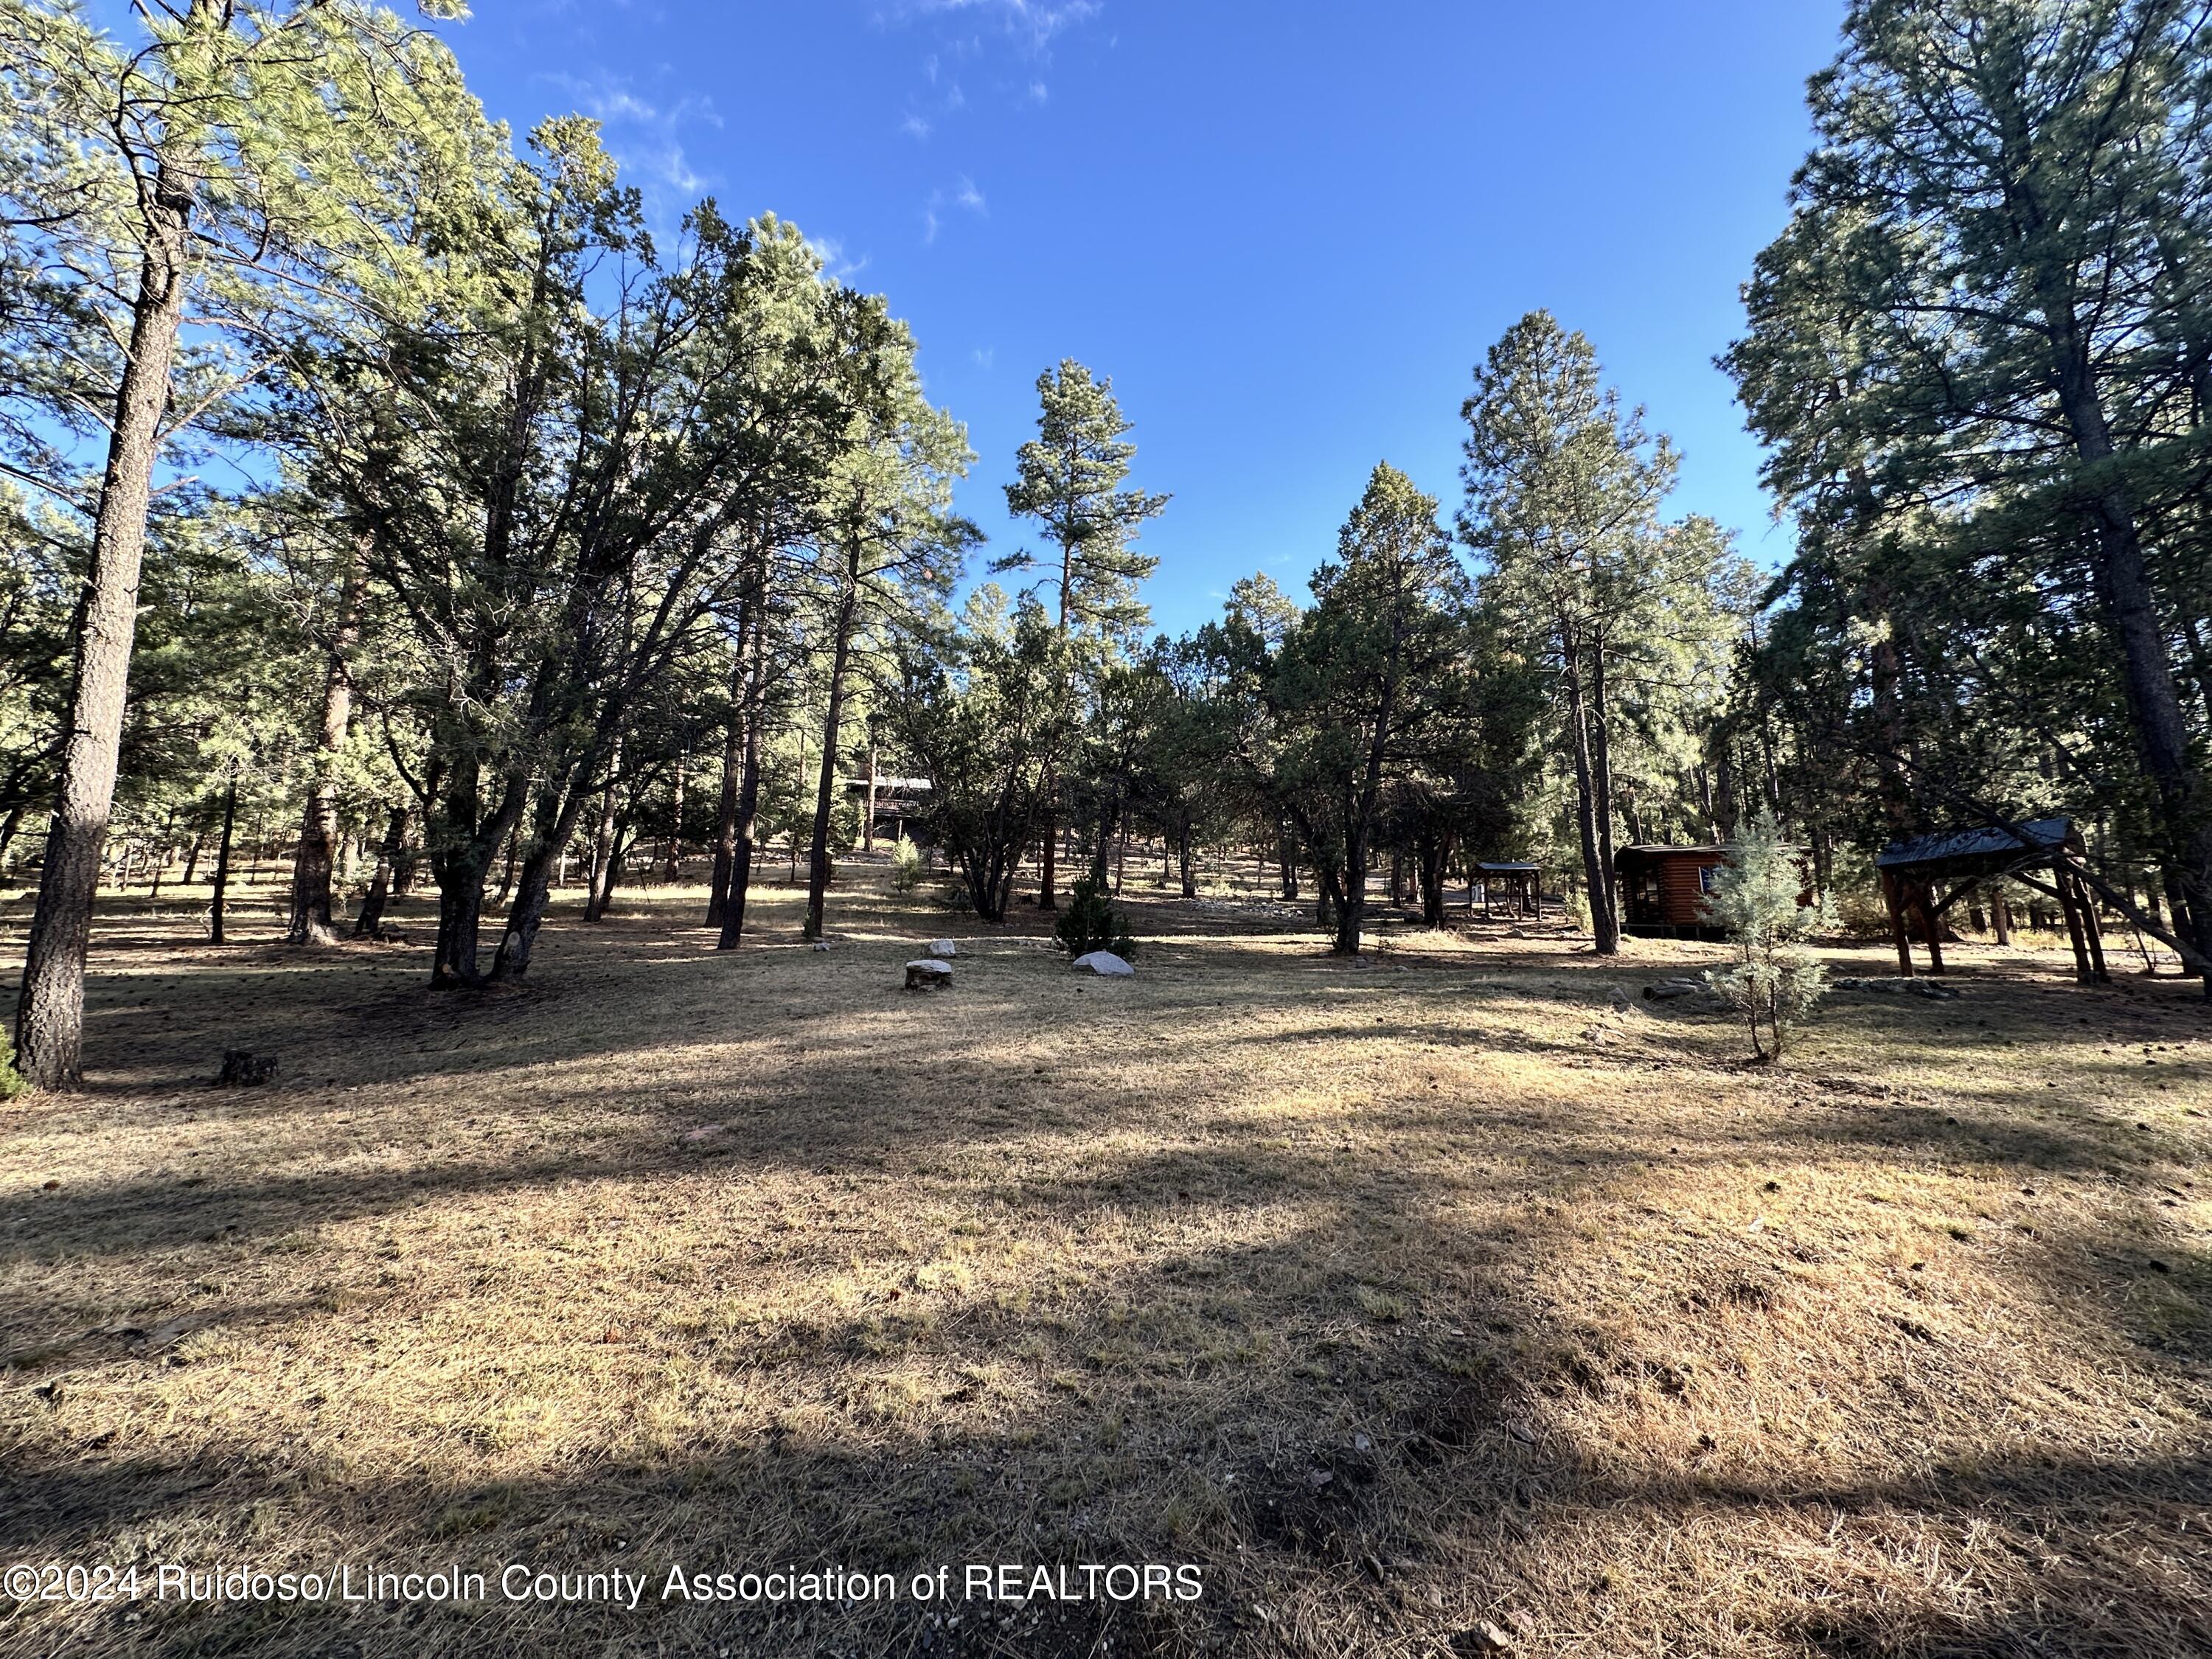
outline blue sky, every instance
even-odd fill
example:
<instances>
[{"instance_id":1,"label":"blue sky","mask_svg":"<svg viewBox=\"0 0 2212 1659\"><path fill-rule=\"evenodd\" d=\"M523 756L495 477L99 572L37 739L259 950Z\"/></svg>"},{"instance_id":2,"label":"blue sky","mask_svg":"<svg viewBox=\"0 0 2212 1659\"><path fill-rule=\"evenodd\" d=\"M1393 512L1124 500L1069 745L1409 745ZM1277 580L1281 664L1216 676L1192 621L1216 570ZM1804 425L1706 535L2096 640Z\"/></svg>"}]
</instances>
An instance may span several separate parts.
<instances>
[{"instance_id":1,"label":"blue sky","mask_svg":"<svg viewBox=\"0 0 2212 1659\"><path fill-rule=\"evenodd\" d=\"M663 225L703 194L735 216L775 210L821 244L846 279L884 294L915 329L931 395L967 423L979 460L960 498L1002 553L1024 541L999 489L1034 421L1036 374L1066 355L1112 376L1139 447L1136 483L1176 497L1143 542L1163 562L1148 593L1159 624L1181 630L1212 614L1231 580L1262 568L1298 593L1380 458L1455 503L1460 404L1482 351L1524 311L1542 306L1591 337L1609 378L1686 452L1674 512L1705 512L1741 531L1745 550L1769 563L1787 551L1755 480L1759 456L1711 358L1740 327L1737 286L1785 216L1787 179L1808 144L1802 82L1833 54L1842 0L1422 0L1361 6L1196 0L477 0L476 17L446 31L489 110L521 131L548 113L589 113Z\"/></svg>"}]
</instances>

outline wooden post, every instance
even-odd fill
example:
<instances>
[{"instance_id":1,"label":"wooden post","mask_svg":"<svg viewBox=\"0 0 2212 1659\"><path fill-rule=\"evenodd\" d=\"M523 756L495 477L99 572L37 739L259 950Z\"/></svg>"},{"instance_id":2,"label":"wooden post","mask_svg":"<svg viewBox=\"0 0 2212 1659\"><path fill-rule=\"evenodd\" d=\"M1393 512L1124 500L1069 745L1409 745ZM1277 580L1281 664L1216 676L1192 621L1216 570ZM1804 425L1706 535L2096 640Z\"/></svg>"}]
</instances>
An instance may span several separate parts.
<instances>
[{"instance_id":1,"label":"wooden post","mask_svg":"<svg viewBox=\"0 0 2212 1659\"><path fill-rule=\"evenodd\" d=\"M1891 918L1894 941L1898 953L1900 976L1912 977L1915 971L1910 948L1909 934L1905 919L1899 880L1892 873L1884 870L1880 878L1884 899Z\"/></svg>"},{"instance_id":2,"label":"wooden post","mask_svg":"<svg viewBox=\"0 0 2212 1659\"><path fill-rule=\"evenodd\" d=\"M1993 889L1991 913L1996 943L2000 947L2009 947L2011 944L2008 902L2001 884Z\"/></svg>"},{"instance_id":3,"label":"wooden post","mask_svg":"<svg viewBox=\"0 0 2212 1659\"><path fill-rule=\"evenodd\" d=\"M2094 899L2084 880L2076 873L2069 872L2072 876L2075 901L2081 915L2087 939L2091 966L2094 979L2099 982L2110 982L2101 943L2101 932Z\"/></svg>"},{"instance_id":4,"label":"wooden post","mask_svg":"<svg viewBox=\"0 0 2212 1659\"><path fill-rule=\"evenodd\" d=\"M1918 906L1928 932L1928 946L1930 960L1929 973L1936 976L1946 973L1940 936L1942 922L1936 901L1934 884L1932 880L1919 885Z\"/></svg>"},{"instance_id":5,"label":"wooden post","mask_svg":"<svg viewBox=\"0 0 2212 1659\"><path fill-rule=\"evenodd\" d=\"M2052 871L2056 891L2058 897L2075 962L2077 983L2087 984L2093 982L2093 971L2087 945L2084 928L2075 897L2072 891L2070 873L2062 864L2053 863Z\"/></svg>"}]
</instances>

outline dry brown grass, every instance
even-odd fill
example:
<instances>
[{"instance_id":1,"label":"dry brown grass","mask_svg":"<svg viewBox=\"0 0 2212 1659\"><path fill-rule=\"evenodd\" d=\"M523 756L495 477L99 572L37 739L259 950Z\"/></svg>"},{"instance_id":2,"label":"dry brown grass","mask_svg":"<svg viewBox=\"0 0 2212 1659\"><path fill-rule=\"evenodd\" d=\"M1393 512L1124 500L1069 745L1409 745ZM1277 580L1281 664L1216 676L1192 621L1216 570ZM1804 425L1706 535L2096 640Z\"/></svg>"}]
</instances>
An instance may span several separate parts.
<instances>
[{"instance_id":1,"label":"dry brown grass","mask_svg":"<svg viewBox=\"0 0 2212 1659\"><path fill-rule=\"evenodd\" d=\"M1139 977L1115 983L1068 975L1028 922L999 932L869 890L846 894L830 952L799 945L789 895L770 893L758 943L718 956L688 894L642 896L602 929L558 919L527 993L434 997L420 949L198 945L185 922L118 915L97 951L90 1095L0 1109L0 1561L543 1564L571 1571L644 1564L655 1582L642 1610L0 1607L0 1653L1479 1654L1486 1620L1528 1654L2172 1655L2212 1651L2206 1150L2212 1033L2192 989L2168 981L2077 990L2052 957L1962 950L1955 1003L1838 994L1786 1072L1744 1066L1737 1033L1709 1016L1612 1007L1610 994L1713 956L1708 946L1640 944L1608 966L1559 937L1395 938L1371 966L1345 968L1282 921L1141 902ZM1170 1609L966 1607L957 1627L915 1607L694 1613L653 1601L675 1559L700 1570L793 1561L902 1570L989 1560L1201 1562L1205 1599ZM904 994L898 965L933 933L962 939L954 991ZM277 1087L218 1092L204 1083L227 1047L282 1052Z\"/></svg>"}]
</instances>

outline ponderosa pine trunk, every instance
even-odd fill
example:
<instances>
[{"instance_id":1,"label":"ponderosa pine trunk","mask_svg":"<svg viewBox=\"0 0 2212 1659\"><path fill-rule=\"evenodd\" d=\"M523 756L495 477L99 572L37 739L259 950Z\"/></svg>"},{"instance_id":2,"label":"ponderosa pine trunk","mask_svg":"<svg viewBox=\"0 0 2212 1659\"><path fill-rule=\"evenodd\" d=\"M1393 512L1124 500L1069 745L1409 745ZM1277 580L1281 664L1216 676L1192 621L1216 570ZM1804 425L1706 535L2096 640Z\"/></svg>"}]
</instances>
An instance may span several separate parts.
<instances>
[{"instance_id":1,"label":"ponderosa pine trunk","mask_svg":"<svg viewBox=\"0 0 2212 1659\"><path fill-rule=\"evenodd\" d=\"M1590 687L1592 808L1596 824L1600 869L1603 874L1607 906L1617 935L1620 921L1620 900L1618 883L1614 834L1614 792L1610 760L1610 706L1604 652L1601 646L1593 651Z\"/></svg>"},{"instance_id":2,"label":"ponderosa pine trunk","mask_svg":"<svg viewBox=\"0 0 2212 1659\"><path fill-rule=\"evenodd\" d=\"M1445 907L1446 867L1452 843L1448 836L1436 836L1416 841L1416 874L1425 927L1441 930L1445 925Z\"/></svg>"},{"instance_id":3,"label":"ponderosa pine trunk","mask_svg":"<svg viewBox=\"0 0 2212 1659\"><path fill-rule=\"evenodd\" d=\"M215 872L212 879L210 913L210 941L219 945L225 942L225 909L232 855L237 800L237 785L234 769L227 787Z\"/></svg>"},{"instance_id":4,"label":"ponderosa pine trunk","mask_svg":"<svg viewBox=\"0 0 2212 1659\"><path fill-rule=\"evenodd\" d=\"M584 920L590 924L603 920L612 895L617 826L619 776L623 741L618 734L611 750L609 776L601 794L601 811L594 836Z\"/></svg>"},{"instance_id":5,"label":"ponderosa pine trunk","mask_svg":"<svg viewBox=\"0 0 2212 1659\"><path fill-rule=\"evenodd\" d=\"M717 950L732 950L741 942L751 878L756 860L759 799L763 780L766 686L765 627L755 629L742 713L744 728L742 770L733 830L732 866Z\"/></svg>"},{"instance_id":6,"label":"ponderosa pine trunk","mask_svg":"<svg viewBox=\"0 0 2212 1659\"><path fill-rule=\"evenodd\" d=\"M567 782L549 779L541 784L534 804L532 832L519 871L519 879L489 976L495 981L517 981L526 977L533 957L535 945L550 904L551 882L556 863L573 836L585 805L595 793L587 787L598 767L597 737L576 762Z\"/></svg>"},{"instance_id":7,"label":"ponderosa pine trunk","mask_svg":"<svg viewBox=\"0 0 2212 1659\"><path fill-rule=\"evenodd\" d=\"M1335 908L1336 929L1332 949L1333 954L1355 956L1360 951L1367 899L1367 863L1369 850L1367 832L1364 826L1348 839L1346 867L1343 877L1341 894Z\"/></svg>"},{"instance_id":8,"label":"ponderosa pine trunk","mask_svg":"<svg viewBox=\"0 0 2212 1659\"><path fill-rule=\"evenodd\" d=\"M660 872L663 881L672 884L679 878L681 866L681 844L684 799L686 791L689 754L688 746L680 745L673 772L672 814L666 848Z\"/></svg>"},{"instance_id":9,"label":"ponderosa pine trunk","mask_svg":"<svg viewBox=\"0 0 2212 1659\"><path fill-rule=\"evenodd\" d=\"M1044 781L1045 811L1041 842L1041 857L1038 908L1046 911L1057 910L1055 863L1058 828L1056 811L1056 776L1053 768L1047 767Z\"/></svg>"},{"instance_id":10,"label":"ponderosa pine trunk","mask_svg":"<svg viewBox=\"0 0 2212 1659\"><path fill-rule=\"evenodd\" d=\"M151 487L185 297L189 225L198 181L165 156L141 198L145 226L130 336L94 526L66 739L19 995L14 1037L15 1066L27 1083L51 1090L81 1087L84 978L94 902L117 774Z\"/></svg>"},{"instance_id":11,"label":"ponderosa pine trunk","mask_svg":"<svg viewBox=\"0 0 2212 1659\"><path fill-rule=\"evenodd\" d=\"M1193 861L1193 824L1187 816L1181 823L1178 844L1178 861L1180 869L1182 896L1187 899L1196 898L1197 893Z\"/></svg>"},{"instance_id":12,"label":"ponderosa pine trunk","mask_svg":"<svg viewBox=\"0 0 2212 1659\"><path fill-rule=\"evenodd\" d=\"M337 612L329 648L318 744L295 864L287 942L295 945L330 943L334 937L332 914L333 845L337 831L336 766L349 735L351 702L350 655L359 635L358 611L362 559L358 540L349 538Z\"/></svg>"},{"instance_id":13,"label":"ponderosa pine trunk","mask_svg":"<svg viewBox=\"0 0 2212 1659\"><path fill-rule=\"evenodd\" d=\"M725 734L713 861L709 882L709 898L702 926L719 930L725 918L735 861L738 805L744 760L744 656L741 649L732 686L732 715Z\"/></svg>"},{"instance_id":14,"label":"ponderosa pine trunk","mask_svg":"<svg viewBox=\"0 0 2212 1659\"><path fill-rule=\"evenodd\" d=\"M456 762L446 793L445 821L431 836L433 872L439 889L439 923L432 969L433 988L474 988L484 981L479 965L479 936L487 878L493 860L520 817L526 798L527 778L508 775L496 805L488 816L478 818L480 763L465 750Z\"/></svg>"},{"instance_id":15,"label":"ponderosa pine trunk","mask_svg":"<svg viewBox=\"0 0 2212 1659\"><path fill-rule=\"evenodd\" d=\"M2071 296L2055 279L2045 278L2039 295L2051 325L2049 335L2058 396L2078 456L2102 479L2086 508L2095 548L2098 595L2120 650L2123 687L2142 756L2157 794L2160 826L2179 871L2189 914L2187 933L2202 955L2212 958L2212 804L2191 755L2190 738L2147 564L2134 501L2120 474L2110 470L2116 451L2097 389L2088 348L2075 316ZM2206 996L2212 1000L2212 971L2203 975Z\"/></svg>"},{"instance_id":16,"label":"ponderosa pine trunk","mask_svg":"<svg viewBox=\"0 0 2212 1659\"><path fill-rule=\"evenodd\" d=\"M391 896L394 877L404 848L409 809L403 805L392 807L370 890L356 920L352 935L358 939L381 939L384 916Z\"/></svg>"},{"instance_id":17,"label":"ponderosa pine trunk","mask_svg":"<svg viewBox=\"0 0 2212 1659\"><path fill-rule=\"evenodd\" d=\"M1568 698L1568 725L1576 787L1577 822L1595 951L1602 957L1618 954L1618 928L1603 874L1594 812L1589 736L1579 667L1570 654L1565 678Z\"/></svg>"},{"instance_id":18,"label":"ponderosa pine trunk","mask_svg":"<svg viewBox=\"0 0 2212 1659\"><path fill-rule=\"evenodd\" d=\"M804 937L817 941L823 936L827 890L830 878L830 839L846 680L850 658L852 633L858 612L858 570L854 570L836 614L827 709L810 852L809 886Z\"/></svg>"}]
</instances>

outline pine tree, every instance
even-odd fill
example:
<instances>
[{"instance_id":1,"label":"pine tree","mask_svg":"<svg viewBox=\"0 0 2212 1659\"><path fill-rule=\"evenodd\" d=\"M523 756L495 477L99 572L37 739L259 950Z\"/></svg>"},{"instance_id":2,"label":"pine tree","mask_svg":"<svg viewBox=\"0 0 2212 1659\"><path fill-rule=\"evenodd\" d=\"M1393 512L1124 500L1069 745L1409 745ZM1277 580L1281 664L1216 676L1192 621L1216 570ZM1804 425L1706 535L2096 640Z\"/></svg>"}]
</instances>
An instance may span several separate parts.
<instances>
[{"instance_id":1,"label":"pine tree","mask_svg":"<svg viewBox=\"0 0 2212 1659\"><path fill-rule=\"evenodd\" d=\"M1158 560L1134 551L1133 544L1143 524L1162 513L1170 498L1126 487L1135 450L1109 379L1097 378L1083 365L1069 358L1036 382L1041 406L1037 436L1018 450L1016 481L1004 487L1010 514L1038 520L1054 551L1048 557L1022 550L994 562L993 572L1038 571L1054 592L1053 616L1062 646L1084 641L1083 658L1097 660L1113 647L1132 645L1147 623L1149 612L1137 596L1137 586L1156 569ZM1043 826L1039 905L1048 910L1055 905L1056 815L1049 811ZM1076 696L1082 688L1071 683L1060 695Z\"/></svg>"},{"instance_id":2,"label":"pine tree","mask_svg":"<svg viewBox=\"0 0 2212 1659\"><path fill-rule=\"evenodd\" d=\"M1598 954L1614 954L1620 930L1613 876L1614 796L1612 762L1615 665L1659 621L1671 584L1657 511L1674 481L1675 456L1665 438L1647 436L1639 410L1623 411L1616 392L1603 387L1590 343L1540 311L1522 319L1491 350L1463 406L1466 501L1458 519L1462 538L1487 562L1480 592L1516 635L1540 651L1553 679L1564 746L1571 768L1577 832Z\"/></svg>"}]
</instances>

